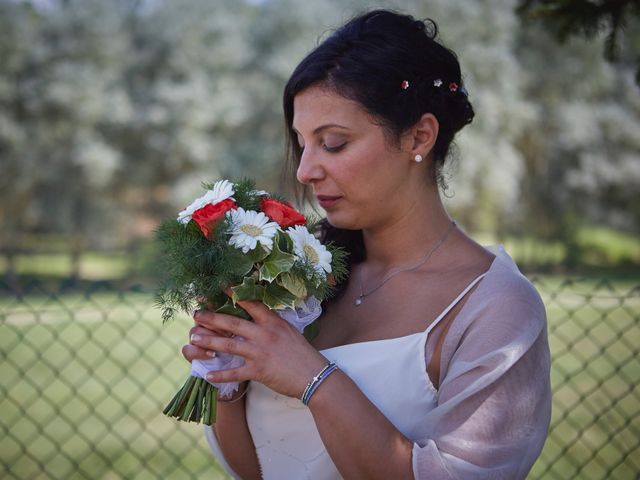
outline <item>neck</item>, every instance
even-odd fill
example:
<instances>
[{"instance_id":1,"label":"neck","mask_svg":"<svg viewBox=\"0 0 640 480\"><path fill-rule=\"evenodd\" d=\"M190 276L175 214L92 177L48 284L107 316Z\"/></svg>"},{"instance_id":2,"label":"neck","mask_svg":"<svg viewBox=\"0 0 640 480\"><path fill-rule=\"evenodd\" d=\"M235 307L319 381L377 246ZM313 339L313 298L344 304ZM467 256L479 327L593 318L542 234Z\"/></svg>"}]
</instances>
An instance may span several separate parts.
<instances>
[{"instance_id":1,"label":"neck","mask_svg":"<svg viewBox=\"0 0 640 480\"><path fill-rule=\"evenodd\" d=\"M436 188L424 191L423 198L416 198L407 209L402 210L400 214L396 214L392 220L382 225L363 230L363 237L366 250L366 262L373 270L384 271L399 267L407 267L423 258L433 246L439 242L451 226L451 220L445 210Z\"/></svg>"}]
</instances>

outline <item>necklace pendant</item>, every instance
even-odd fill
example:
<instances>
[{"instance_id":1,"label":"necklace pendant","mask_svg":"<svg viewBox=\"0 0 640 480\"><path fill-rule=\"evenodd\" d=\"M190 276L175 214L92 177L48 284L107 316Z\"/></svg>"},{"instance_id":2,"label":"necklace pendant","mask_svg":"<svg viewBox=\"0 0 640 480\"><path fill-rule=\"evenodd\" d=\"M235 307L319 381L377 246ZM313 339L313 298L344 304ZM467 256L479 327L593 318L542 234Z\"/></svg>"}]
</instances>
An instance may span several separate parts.
<instances>
[{"instance_id":1,"label":"necklace pendant","mask_svg":"<svg viewBox=\"0 0 640 480\"><path fill-rule=\"evenodd\" d=\"M362 297L360 296L355 299L354 304L356 306L358 306L362 304Z\"/></svg>"}]
</instances>

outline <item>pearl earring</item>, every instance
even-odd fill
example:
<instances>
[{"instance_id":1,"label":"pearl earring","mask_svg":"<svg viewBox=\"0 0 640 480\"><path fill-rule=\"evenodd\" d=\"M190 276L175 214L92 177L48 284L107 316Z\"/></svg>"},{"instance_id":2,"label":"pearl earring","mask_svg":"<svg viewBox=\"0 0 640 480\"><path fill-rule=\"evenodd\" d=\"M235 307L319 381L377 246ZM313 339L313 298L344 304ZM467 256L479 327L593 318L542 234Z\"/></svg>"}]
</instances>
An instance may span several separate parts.
<instances>
[{"instance_id":1,"label":"pearl earring","mask_svg":"<svg viewBox=\"0 0 640 480\"><path fill-rule=\"evenodd\" d=\"M418 163L422 161L423 159L422 155L418 154L416 154L414 158L414 160Z\"/></svg>"}]
</instances>

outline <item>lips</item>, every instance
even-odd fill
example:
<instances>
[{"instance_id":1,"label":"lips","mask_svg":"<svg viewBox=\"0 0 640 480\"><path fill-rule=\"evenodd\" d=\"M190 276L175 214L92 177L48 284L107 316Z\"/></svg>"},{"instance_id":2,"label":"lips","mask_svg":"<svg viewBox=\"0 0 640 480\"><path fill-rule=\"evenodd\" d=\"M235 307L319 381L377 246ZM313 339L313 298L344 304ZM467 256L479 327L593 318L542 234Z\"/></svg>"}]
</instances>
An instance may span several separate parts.
<instances>
[{"instance_id":1,"label":"lips","mask_svg":"<svg viewBox=\"0 0 640 480\"><path fill-rule=\"evenodd\" d=\"M320 195L316 195L317 200L321 207L325 209L331 207L342 197L338 196Z\"/></svg>"}]
</instances>

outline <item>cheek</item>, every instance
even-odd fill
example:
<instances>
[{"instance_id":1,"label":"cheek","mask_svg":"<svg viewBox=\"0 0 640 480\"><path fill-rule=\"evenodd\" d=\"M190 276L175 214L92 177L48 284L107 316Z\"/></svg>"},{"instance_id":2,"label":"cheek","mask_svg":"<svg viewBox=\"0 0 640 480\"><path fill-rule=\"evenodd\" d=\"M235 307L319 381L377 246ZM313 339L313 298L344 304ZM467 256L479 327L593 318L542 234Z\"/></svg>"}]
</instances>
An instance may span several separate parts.
<instances>
[{"instance_id":1,"label":"cheek","mask_svg":"<svg viewBox=\"0 0 640 480\"><path fill-rule=\"evenodd\" d=\"M373 198L382 203L389 201L389 195L393 194L406 183L406 174L400 159L382 150L376 150L372 149L367 152L366 156L362 157L356 168L351 170L350 174L354 177L354 181L361 185L358 190L369 199ZM383 200L386 196L387 200Z\"/></svg>"},{"instance_id":2,"label":"cheek","mask_svg":"<svg viewBox=\"0 0 640 480\"><path fill-rule=\"evenodd\" d=\"M345 177L349 179L355 186L359 187L363 184L371 187L373 183L378 184L385 178L393 160L387 152L384 144L372 141L365 144L360 148L351 152L344 159L342 166Z\"/></svg>"}]
</instances>

